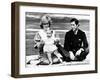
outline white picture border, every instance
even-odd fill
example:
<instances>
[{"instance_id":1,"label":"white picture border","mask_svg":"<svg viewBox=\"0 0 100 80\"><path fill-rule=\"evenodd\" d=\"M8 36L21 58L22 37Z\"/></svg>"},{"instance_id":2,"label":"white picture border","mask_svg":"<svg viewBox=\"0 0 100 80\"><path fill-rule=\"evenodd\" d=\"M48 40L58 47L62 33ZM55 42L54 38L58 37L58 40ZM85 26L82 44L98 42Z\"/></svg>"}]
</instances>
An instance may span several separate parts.
<instances>
[{"instance_id":1,"label":"white picture border","mask_svg":"<svg viewBox=\"0 0 100 80\"><path fill-rule=\"evenodd\" d=\"M19 48L20 46L19 51L20 49L19 54L19 61L20 59L19 64L20 66L19 67L20 71L19 69L19 74L33 74L48 73L64 72L68 72L83 71L95 70L95 10L84 9L80 9L64 8L60 8L50 7L46 7L30 6L20 6L19 9L20 10L19 13L20 11L19 15L20 13L19 19L20 23L19 26L20 30L19 28L20 32L20 41L19 45L20 43ZM64 14L68 13L69 14L74 14L72 13L77 14L77 13L80 14L86 14L91 16L87 17L90 21L90 28L89 26L90 30L90 54L89 52L90 56L90 64L88 65L83 65L67 66L55 66L49 67L51 66L33 66L33 68L26 68L25 65L25 58L26 54L25 50L26 52L25 48L26 44L25 46L25 12L34 12L49 13L60 13ZM76 18L81 18L78 16L76 16Z\"/></svg>"}]
</instances>

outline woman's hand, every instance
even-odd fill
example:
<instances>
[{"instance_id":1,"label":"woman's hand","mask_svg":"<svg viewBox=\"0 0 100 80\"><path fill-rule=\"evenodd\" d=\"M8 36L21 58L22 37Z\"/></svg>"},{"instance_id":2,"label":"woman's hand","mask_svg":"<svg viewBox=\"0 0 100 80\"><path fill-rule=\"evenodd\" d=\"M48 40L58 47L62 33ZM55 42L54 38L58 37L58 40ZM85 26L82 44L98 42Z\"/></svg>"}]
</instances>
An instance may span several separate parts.
<instances>
[{"instance_id":1,"label":"woman's hand","mask_svg":"<svg viewBox=\"0 0 100 80\"><path fill-rule=\"evenodd\" d=\"M43 40L39 43L41 44L45 44L45 42Z\"/></svg>"}]
</instances>

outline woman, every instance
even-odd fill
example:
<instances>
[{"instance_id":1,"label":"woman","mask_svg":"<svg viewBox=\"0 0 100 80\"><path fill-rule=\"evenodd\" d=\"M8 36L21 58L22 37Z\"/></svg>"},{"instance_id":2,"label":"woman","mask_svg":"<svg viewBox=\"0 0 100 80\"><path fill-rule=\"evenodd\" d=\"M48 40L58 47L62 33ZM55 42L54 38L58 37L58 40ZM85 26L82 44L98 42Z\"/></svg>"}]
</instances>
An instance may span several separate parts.
<instances>
[{"instance_id":1,"label":"woman","mask_svg":"<svg viewBox=\"0 0 100 80\"><path fill-rule=\"evenodd\" d=\"M38 32L36 34L34 38L35 43L36 43L35 47L38 47L40 55L40 63L39 63L36 65L43 64L49 64L49 62L47 58L43 52L43 48L44 44L42 41L46 39L47 37L46 31L49 30L51 30L51 25L52 21L50 17L47 15L43 15L45 16L42 16L40 23L41 30ZM58 62L57 58L54 58L55 57L53 56L54 59L53 60L53 62ZM56 36L54 30L52 36L53 37L55 37Z\"/></svg>"}]
</instances>

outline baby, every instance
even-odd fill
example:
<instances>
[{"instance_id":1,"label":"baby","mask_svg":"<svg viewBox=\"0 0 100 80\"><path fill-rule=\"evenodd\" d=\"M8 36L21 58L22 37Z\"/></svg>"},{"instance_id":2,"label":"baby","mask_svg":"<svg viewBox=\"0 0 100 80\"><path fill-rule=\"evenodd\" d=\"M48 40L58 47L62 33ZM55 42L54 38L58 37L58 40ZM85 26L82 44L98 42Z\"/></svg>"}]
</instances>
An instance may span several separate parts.
<instances>
[{"instance_id":1,"label":"baby","mask_svg":"<svg viewBox=\"0 0 100 80\"><path fill-rule=\"evenodd\" d=\"M48 38L44 39L43 43L44 41L44 45L43 49L44 53L46 53L51 66L52 63L53 65L53 62L51 56L53 54L58 58L61 63L62 63L62 60L60 56L58 54L60 53L58 53L56 45L54 43L58 40L52 36L53 32L54 31L48 30L46 31L47 35L47 37Z\"/></svg>"}]
</instances>

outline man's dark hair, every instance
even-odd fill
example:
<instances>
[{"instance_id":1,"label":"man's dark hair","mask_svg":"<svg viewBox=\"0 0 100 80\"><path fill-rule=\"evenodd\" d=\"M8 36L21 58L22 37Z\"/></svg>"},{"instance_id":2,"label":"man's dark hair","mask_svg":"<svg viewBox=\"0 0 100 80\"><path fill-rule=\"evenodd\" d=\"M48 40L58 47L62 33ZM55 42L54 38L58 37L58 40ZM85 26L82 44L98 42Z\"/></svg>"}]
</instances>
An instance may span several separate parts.
<instances>
[{"instance_id":1,"label":"man's dark hair","mask_svg":"<svg viewBox=\"0 0 100 80\"><path fill-rule=\"evenodd\" d=\"M69 21L71 22L75 22L76 26L77 25L79 24L79 20L75 19L77 18L73 18Z\"/></svg>"}]
</instances>

